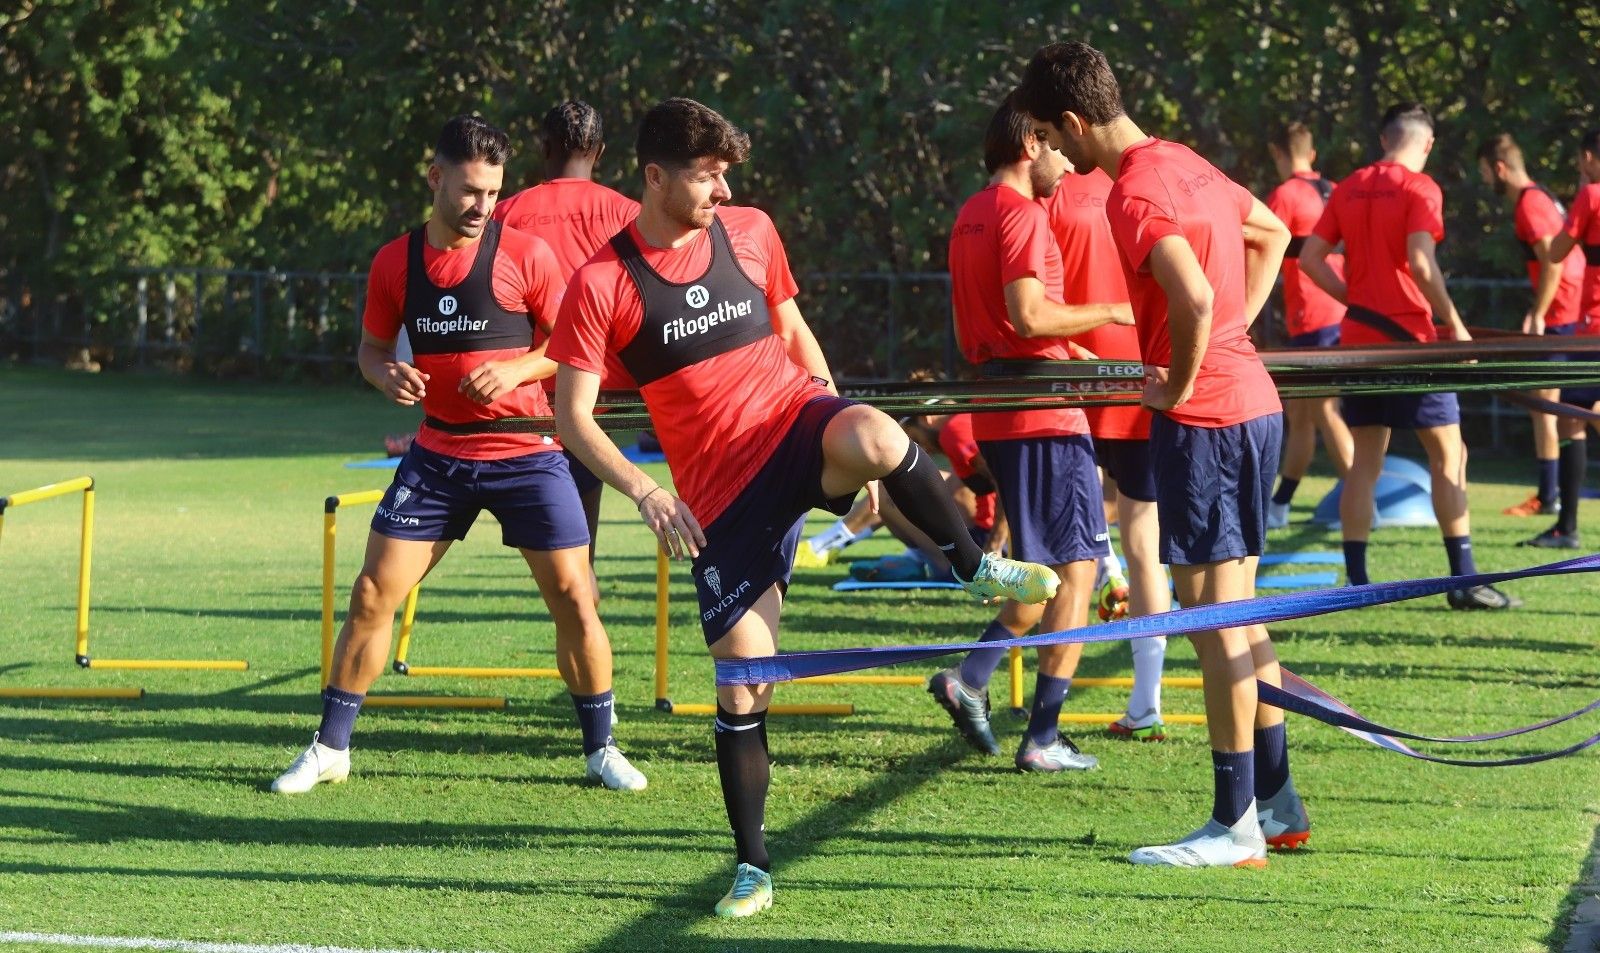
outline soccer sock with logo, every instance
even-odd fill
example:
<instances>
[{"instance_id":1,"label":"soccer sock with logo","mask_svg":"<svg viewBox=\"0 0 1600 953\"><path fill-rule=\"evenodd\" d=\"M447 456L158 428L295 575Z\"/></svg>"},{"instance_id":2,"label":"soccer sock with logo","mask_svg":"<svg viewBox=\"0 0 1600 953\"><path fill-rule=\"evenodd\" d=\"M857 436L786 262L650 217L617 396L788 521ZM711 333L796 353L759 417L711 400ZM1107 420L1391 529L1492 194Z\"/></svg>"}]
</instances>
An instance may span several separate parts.
<instances>
[{"instance_id":1,"label":"soccer sock with logo","mask_svg":"<svg viewBox=\"0 0 1600 953\"><path fill-rule=\"evenodd\" d=\"M719 703L714 724L716 756L726 810L735 841L738 862L750 864L769 873L771 868L764 841L764 808L770 781L770 763L765 734L766 711L740 715L729 713Z\"/></svg>"},{"instance_id":2,"label":"soccer sock with logo","mask_svg":"<svg viewBox=\"0 0 1600 953\"><path fill-rule=\"evenodd\" d=\"M1450 568L1450 574L1454 576L1475 574L1477 571L1473 554L1470 535L1454 537L1443 537L1443 543L1446 550Z\"/></svg>"},{"instance_id":3,"label":"soccer sock with logo","mask_svg":"<svg viewBox=\"0 0 1600 953\"><path fill-rule=\"evenodd\" d=\"M1258 801L1267 799L1278 793L1290 778L1285 723L1280 723L1264 729L1256 729L1254 733L1255 753L1254 765L1255 777L1255 795Z\"/></svg>"},{"instance_id":4,"label":"soccer sock with logo","mask_svg":"<svg viewBox=\"0 0 1600 953\"><path fill-rule=\"evenodd\" d=\"M1578 511L1587 464L1587 440L1581 437L1562 442L1560 448L1560 498L1561 510L1557 518L1556 529L1568 536L1577 532Z\"/></svg>"},{"instance_id":5,"label":"soccer sock with logo","mask_svg":"<svg viewBox=\"0 0 1600 953\"><path fill-rule=\"evenodd\" d=\"M981 690L987 688L993 673L1005 658L1008 649L977 649L969 652L959 667L960 680L970 688ZM1014 634L997 620L991 622L981 635L979 641L986 642L1012 638Z\"/></svg>"},{"instance_id":6,"label":"soccer sock with logo","mask_svg":"<svg viewBox=\"0 0 1600 953\"><path fill-rule=\"evenodd\" d=\"M1052 677L1041 673L1037 677L1035 693L1026 734L1035 745L1045 746L1053 742L1059 733L1058 727L1060 712L1071 683L1071 678Z\"/></svg>"},{"instance_id":7,"label":"soccer sock with logo","mask_svg":"<svg viewBox=\"0 0 1600 953\"><path fill-rule=\"evenodd\" d=\"M899 465L880 481L907 520L930 538L947 557L958 579L971 581L984 554L973 540L964 519L951 498L938 468L921 450L919 445L913 442Z\"/></svg>"},{"instance_id":8,"label":"soccer sock with logo","mask_svg":"<svg viewBox=\"0 0 1600 953\"><path fill-rule=\"evenodd\" d=\"M1552 459L1538 459L1538 482L1537 497L1542 506L1548 510L1557 500L1558 489L1559 457Z\"/></svg>"},{"instance_id":9,"label":"soccer sock with logo","mask_svg":"<svg viewBox=\"0 0 1600 953\"><path fill-rule=\"evenodd\" d=\"M583 752L586 756L612 744L611 730L614 699L613 692L609 690L595 695L571 694L582 736Z\"/></svg>"},{"instance_id":10,"label":"soccer sock with logo","mask_svg":"<svg viewBox=\"0 0 1600 953\"><path fill-rule=\"evenodd\" d=\"M1225 752L1212 750L1214 774L1214 798L1213 819L1226 827L1233 827L1252 806L1255 791L1254 768L1254 752Z\"/></svg>"},{"instance_id":11,"label":"soccer sock with logo","mask_svg":"<svg viewBox=\"0 0 1600 953\"><path fill-rule=\"evenodd\" d=\"M1358 541L1346 540L1342 543L1347 576L1347 584L1352 585L1364 585L1369 583L1366 557L1368 545L1367 541Z\"/></svg>"},{"instance_id":12,"label":"soccer sock with logo","mask_svg":"<svg viewBox=\"0 0 1600 953\"><path fill-rule=\"evenodd\" d=\"M1280 477L1278 486L1271 499L1272 504L1285 505L1290 503L1300 483L1299 479Z\"/></svg>"},{"instance_id":13,"label":"soccer sock with logo","mask_svg":"<svg viewBox=\"0 0 1600 953\"><path fill-rule=\"evenodd\" d=\"M365 696L340 690L329 686L322 691L323 712L317 738L320 744L336 750L345 750L349 747L352 730Z\"/></svg>"}]
</instances>

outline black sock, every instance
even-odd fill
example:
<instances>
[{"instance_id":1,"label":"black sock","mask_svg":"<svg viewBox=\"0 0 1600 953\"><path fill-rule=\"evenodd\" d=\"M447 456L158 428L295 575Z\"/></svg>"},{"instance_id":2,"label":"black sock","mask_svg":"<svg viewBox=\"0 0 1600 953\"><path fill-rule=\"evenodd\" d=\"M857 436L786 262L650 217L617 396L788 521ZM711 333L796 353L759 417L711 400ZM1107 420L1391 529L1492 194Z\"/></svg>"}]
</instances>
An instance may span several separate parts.
<instances>
[{"instance_id":1,"label":"black sock","mask_svg":"<svg viewBox=\"0 0 1600 953\"><path fill-rule=\"evenodd\" d=\"M1290 503L1300 483L1299 479L1280 477L1278 487L1271 499L1272 503L1281 505Z\"/></svg>"},{"instance_id":2,"label":"black sock","mask_svg":"<svg viewBox=\"0 0 1600 953\"><path fill-rule=\"evenodd\" d=\"M340 690L330 686L323 689L323 713L316 740L324 746L338 750L348 750L352 730L365 696Z\"/></svg>"},{"instance_id":3,"label":"black sock","mask_svg":"<svg viewBox=\"0 0 1600 953\"><path fill-rule=\"evenodd\" d=\"M582 736L583 752L586 756L613 743L611 730L614 696L610 690L594 695L571 695L575 707Z\"/></svg>"},{"instance_id":4,"label":"black sock","mask_svg":"<svg viewBox=\"0 0 1600 953\"><path fill-rule=\"evenodd\" d=\"M1473 555L1470 535L1455 537L1444 537L1443 541L1450 567L1450 574L1454 576L1475 574L1477 571Z\"/></svg>"},{"instance_id":5,"label":"black sock","mask_svg":"<svg viewBox=\"0 0 1600 953\"><path fill-rule=\"evenodd\" d=\"M1347 581L1349 585L1364 585L1370 582L1367 569L1366 556L1368 543L1364 541L1344 540L1343 544L1344 558L1347 575Z\"/></svg>"},{"instance_id":6,"label":"black sock","mask_svg":"<svg viewBox=\"0 0 1600 953\"><path fill-rule=\"evenodd\" d=\"M771 868L764 841L764 810L770 779L770 762L765 737L766 711L736 716L719 706L714 724L716 753L725 806L734 837L738 862L750 864L769 873Z\"/></svg>"},{"instance_id":7,"label":"black sock","mask_svg":"<svg viewBox=\"0 0 1600 953\"><path fill-rule=\"evenodd\" d=\"M971 580L984 554L972 539L964 519L952 500L938 469L916 443L912 443L901 463L892 472L881 479L882 485L906 519L935 543L948 559L959 580Z\"/></svg>"},{"instance_id":8,"label":"black sock","mask_svg":"<svg viewBox=\"0 0 1600 953\"><path fill-rule=\"evenodd\" d=\"M1053 677L1041 673L1037 676L1035 693L1026 734L1035 745L1046 746L1053 742L1059 734L1058 727L1061 709L1071 684L1071 678Z\"/></svg>"},{"instance_id":9,"label":"black sock","mask_svg":"<svg viewBox=\"0 0 1600 953\"><path fill-rule=\"evenodd\" d=\"M1238 822L1251 807L1255 792L1253 752L1224 752L1212 750L1214 773L1214 799L1213 818L1224 826L1231 827Z\"/></svg>"},{"instance_id":10,"label":"black sock","mask_svg":"<svg viewBox=\"0 0 1600 953\"><path fill-rule=\"evenodd\" d=\"M1557 499L1559 458L1549 460L1541 459L1537 460L1538 466L1538 481L1537 498L1543 507L1550 507Z\"/></svg>"},{"instance_id":11,"label":"black sock","mask_svg":"<svg viewBox=\"0 0 1600 953\"><path fill-rule=\"evenodd\" d=\"M1569 535L1577 532L1578 511L1587 465L1587 442L1584 437L1568 441L1563 441L1560 448L1559 466L1560 472L1560 497L1561 511L1557 520L1556 528L1563 533Z\"/></svg>"},{"instance_id":12,"label":"black sock","mask_svg":"<svg viewBox=\"0 0 1600 953\"><path fill-rule=\"evenodd\" d=\"M1289 780L1289 767L1285 724L1281 723L1268 728L1254 730L1255 754L1255 795L1258 801L1267 799L1278 793Z\"/></svg>"},{"instance_id":13,"label":"black sock","mask_svg":"<svg viewBox=\"0 0 1600 953\"><path fill-rule=\"evenodd\" d=\"M970 688L982 690L987 688L992 675L1008 654L1008 649L975 649L968 654L959 667L961 681ZM980 641L986 642L1012 638L1013 634L999 621L992 621L980 637Z\"/></svg>"}]
</instances>

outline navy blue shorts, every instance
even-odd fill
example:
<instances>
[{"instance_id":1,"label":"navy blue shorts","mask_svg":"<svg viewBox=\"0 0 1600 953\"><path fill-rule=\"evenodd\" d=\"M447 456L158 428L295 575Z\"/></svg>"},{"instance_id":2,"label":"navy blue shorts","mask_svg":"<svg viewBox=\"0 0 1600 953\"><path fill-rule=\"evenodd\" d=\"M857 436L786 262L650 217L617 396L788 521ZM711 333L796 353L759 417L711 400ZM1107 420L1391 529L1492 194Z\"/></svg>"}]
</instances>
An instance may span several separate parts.
<instances>
[{"instance_id":1,"label":"navy blue shorts","mask_svg":"<svg viewBox=\"0 0 1600 953\"><path fill-rule=\"evenodd\" d=\"M1162 562L1171 565L1201 565L1249 556L1260 556L1264 550L1267 510L1279 461L1283 417L1279 412L1223 428L1208 428L1178 424L1160 412L1152 415L1150 450L1158 485L1157 508Z\"/></svg>"},{"instance_id":2,"label":"navy blue shorts","mask_svg":"<svg viewBox=\"0 0 1600 953\"><path fill-rule=\"evenodd\" d=\"M462 540L483 509L489 510L501 524L504 545L538 552L588 546L589 536L580 501L563 453L544 451L497 460L468 460L435 453L414 442L397 468L394 480L374 514L371 530L389 538L423 541Z\"/></svg>"},{"instance_id":3,"label":"navy blue shorts","mask_svg":"<svg viewBox=\"0 0 1600 953\"><path fill-rule=\"evenodd\" d=\"M1439 393L1347 396L1341 398L1340 411L1348 427L1375 426L1414 430L1460 423L1459 405L1455 392Z\"/></svg>"},{"instance_id":4,"label":"navy blue shorts","mask_svg":"<svg viewBox=\"0 0 1600 953\"><path fill-rule=\"evenodd\" d=\"M1559 399L1561 403L1579 407L1587 410L1592 409L1595 404L1600 401L1600 387L1590 386L1586 387L1561 389Z\"/></svg>"},{"instance_id":5,"label":"navy blue shorts","mask_svg":"<svg viewBox=\"0 0 1600 953\"><path fill-rule=\"evenodd\" d=\"M580 497L588 496L591 492L600 488L603 484L599 477L589 470L586 465L568 450L564 448L562 452L567 461L570 472Z\"/></svg>"},{"instance_id":6,"label":"navy blue shorts","mask_svg":"<svg viewBox=\"0 0 1600 953\"><path fill-rule=\"evenodd\" d=\"M820 507L842 517L854 502L855 492L832 498L825 497L821 484L824 461L822 447L823 431L834 416L855 402L831 396L819 396L808 402L764 466L714 522L703 528L707 543L692 564L703 631L708 646L722 638L775 583L786 592L807 512Z\"/></svg>"},{"instance_id":7,"label":"navy blue shorts","mask_svg":"<svg viewBox=\"0 0 1600 953\"><path fill-rule=\"evenodd\" d=\"M1119 493L1131 499L1143 502L1154 502L1156 498L1156 488L1153 468L1150 459L1148 440L1128 439L1095 438L1093 442L1098 463L1115 482Z\"/></svg>"},{"instance_id":8,"label":"navy blue shorts","mask_svg":"<svg viewBox=\"0 0 1600 953\"><path fill-rule=\"evenodd\" d=\"M1051 566L1099 558L1106 553L1108 535L1092 440L1084 434L979 442L981 452L995 480L1010 531L1010 557Z\"/></svg>"},{"instance_id":9,"label":"navy blue shorts","mask_svg":"<svg viewBox=\"0 0 1600 953\"><path fill-rule=\"evenodd\" d=\"M1310 332L1290 336L1288 340L1288 348L1320 348L1335 347L1339 345L1340 337L1340 324L1336 323Z\"/></svg>"},{"instance_id":10,"label":"navy blue shorts","mask_svg":"<svg viewBox=\"0 0 1600 953\"><path fill-rule=\"evenodd\" d=\"M1579 320L1568 324L1553 327L1547 325L1542 333L1546 336L1567 337L1576 335L1583 322ZM1546 359L1550 361L1563 362L1571 360L1573 355L1560 351L1548 354Z\"/></svg>"}]
</instances>

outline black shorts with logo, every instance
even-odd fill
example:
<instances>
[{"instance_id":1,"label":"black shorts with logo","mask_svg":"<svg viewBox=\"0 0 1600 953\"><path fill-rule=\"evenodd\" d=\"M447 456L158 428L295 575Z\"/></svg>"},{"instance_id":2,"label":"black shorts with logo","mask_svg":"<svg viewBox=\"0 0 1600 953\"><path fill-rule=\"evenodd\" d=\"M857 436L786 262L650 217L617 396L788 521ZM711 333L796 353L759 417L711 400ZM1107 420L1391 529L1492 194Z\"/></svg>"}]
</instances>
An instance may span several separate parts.
<instances>
[{"instance_id":1,"label":"black shorts with logo","mask_svg":"<svg viewBox=\"0 0 1600 953\"><path fill-rule=\"evenodd\" d=\"M707 543L693 563L693 576L697 590L702 628L708 646L722 638L775 583L786 592L806 513L817 507L841 516L850 510L855 493L828 499L820 486L823 468L822 435L830 420L855 402L831 396L818 396L809 401L759 472L712 524L703 528Z\"/></svg>"}]
</instances>

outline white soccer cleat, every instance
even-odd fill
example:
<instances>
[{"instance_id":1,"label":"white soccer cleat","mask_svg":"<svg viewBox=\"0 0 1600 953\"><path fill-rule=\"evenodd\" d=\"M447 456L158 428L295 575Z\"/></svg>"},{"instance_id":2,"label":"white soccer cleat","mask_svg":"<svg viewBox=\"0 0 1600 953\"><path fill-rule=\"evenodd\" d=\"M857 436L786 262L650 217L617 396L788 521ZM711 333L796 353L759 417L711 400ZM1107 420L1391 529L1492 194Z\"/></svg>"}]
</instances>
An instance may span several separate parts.
<instances>
[{"instance_id":1,"label":"white soccer cleat","mask_svg":"<svg viewBox=\"0 0 1600 953\"><path fill-rule=\"evenodd\" d=\"M586 781L598 783L611 790L644 790L648 783L646 777L631 764L616 746L609 745L586 756Z\"/></svg>"},{"instance_id":2,"label":"white soccer cleat","mask_svg":"<svg viewBox=\"0 0 1600 953\"><path fill-rule=\"evenodd\" d=\"M318 784L325 782L335 784L344 782L348 777L350 769L350 756L348 750L336 750L321 744L318 740L318 735L314 734L313 741L271 785L271 792L283 794L294 794L305 793Z\"/></svg>"},{"instance_id":3,"label":"white soccer cleat","mask_svg":"<svg viewBox=\"0 0 1600 953\"><path fill-rule=\"evenodd\" d=\"M1186 868L1217 867L1240 867L1261 868L1266 866L1266 844L1253 802L1242 818L1231 827L1225 827L1213 818L1208 820L1205 826L1175 844L1139 848L1129 855L1129 861L1138 865L1181 867Z\"/></svg>"}]
</instances>

